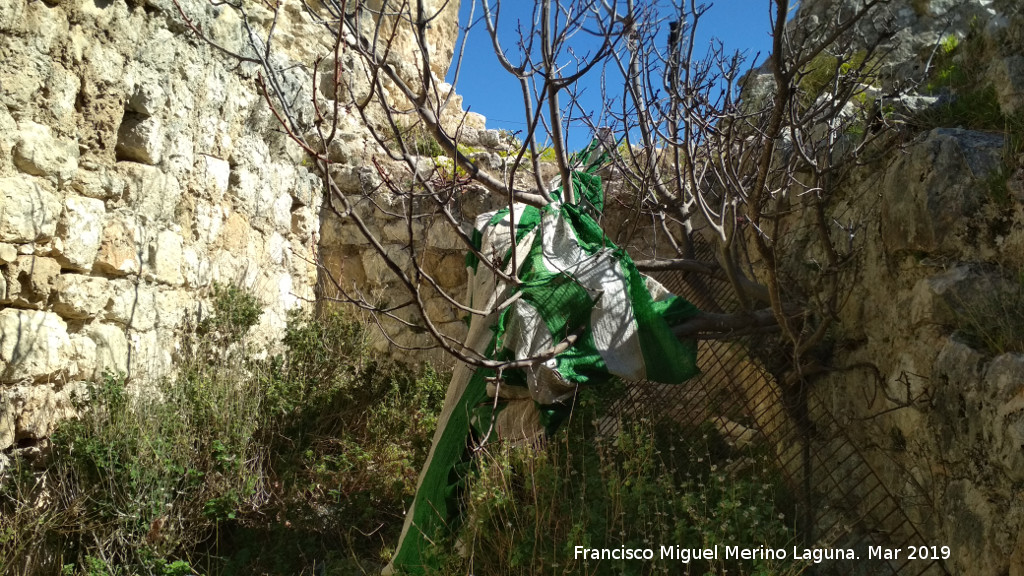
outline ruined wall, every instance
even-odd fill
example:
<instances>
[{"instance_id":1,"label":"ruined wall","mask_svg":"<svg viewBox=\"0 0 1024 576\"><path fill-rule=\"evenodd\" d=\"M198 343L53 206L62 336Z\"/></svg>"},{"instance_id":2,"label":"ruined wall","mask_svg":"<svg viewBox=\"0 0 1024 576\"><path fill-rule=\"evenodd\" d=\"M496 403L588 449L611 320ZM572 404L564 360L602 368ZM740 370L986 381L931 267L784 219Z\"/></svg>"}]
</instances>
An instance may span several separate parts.
<instances>
[{"instance_id":1,"label":"ruined wall","mask_svg":"<svg viewBox=\"0 0 1024 576\"><path fill-rule=\"evenodd\" d=\"M137 381L162 375L175 364L182 329L202 312L214 283L237 285L255 294L266 309L254 334L268 346L280 337L288 310L313 300L318 273L313 265L320 226L321 186L299 149L283 135L255 85L257 69L223 54L194 36L170 0L87 0L64 2L5 0L0 3L0 449L47 436L56 420L70 413L69 395L83 382L98 380L105 371L125 372ZM276 60L300 121L310 121L311 62L331 49L317 26L293 2L285 4L275 30ZM252 54L249 39L236 11L190 0L180 3L192 21L222 47L241 54ZM457 1L435 23L432 39L442 55L435 59L435 72L443 75L450 59L456 29ZM357 174L374 147L353 114L341 119ZM258 31L270 23L270 14L255 4L247 7Z\"/></svg>"}]
</instances>

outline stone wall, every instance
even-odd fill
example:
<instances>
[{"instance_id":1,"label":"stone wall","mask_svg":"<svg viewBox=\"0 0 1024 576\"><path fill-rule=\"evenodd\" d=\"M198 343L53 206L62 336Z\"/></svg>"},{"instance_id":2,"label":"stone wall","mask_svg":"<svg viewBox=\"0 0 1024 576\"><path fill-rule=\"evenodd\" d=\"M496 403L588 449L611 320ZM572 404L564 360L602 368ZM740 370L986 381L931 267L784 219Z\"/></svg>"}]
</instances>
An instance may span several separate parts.
<instances>
[{"instance_id":1,"label":"stone wall","mask_svg":"<svg viewBox=\"0 0 1024 576\"><path fill-rule=\"evenodd\" d=\"M252 292L265 307L254 337L270 347L280 336L288 310L315 299L317 245L321 214L321 185L297 146L283 135L255 85L256 67L238 62L196 38L170 0L88 0L61 2L6 0L0 4L0 449L47 436L55 421L71 413L70 393L108 371L125 373L138 382L165 374L175 363L181 331L207 307L213 283L236 285ZM297 2L285 3L274 34L284 87L294 97L299 121L310 121L310 63L331 48ZM238 53L251 54L250 42L236 11L193 0L180 2L191 20L219 45ZM452 55L458 2L450 4L431 37L444 57L435 59L435 72L443 76ZM350 162L360 167L374 150L370 139L353 114L341 119L347 145L362 152ZM258 32L270 22L270 13L255 5L247 7Z\"/></svg>"}]
</instances>

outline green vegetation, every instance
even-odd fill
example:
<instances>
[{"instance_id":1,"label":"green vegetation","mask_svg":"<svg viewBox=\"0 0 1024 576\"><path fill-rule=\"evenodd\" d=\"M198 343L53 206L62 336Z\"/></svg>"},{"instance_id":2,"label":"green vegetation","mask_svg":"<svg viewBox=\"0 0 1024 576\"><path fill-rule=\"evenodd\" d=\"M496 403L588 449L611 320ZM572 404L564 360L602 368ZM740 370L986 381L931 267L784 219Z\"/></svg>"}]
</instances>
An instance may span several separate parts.
<instances>
[{"instance_id":1,"label":"green vegetation","mask_svg":"<svg viewBox=\"0 0 1024 576\"><path fill-rule=\"evenodd\" d=\"M253 296L232 287L217 287L212 312L197 322L184 347L178 376L141 393L119 375L110 374L79 401L84 416L61 426L52 439L51 455L41 463L14 456L9 473L0 480L0 573L15 575L117 576L121 575L250 574L351 574L379 570L383 547L398 538L404 502L412 494L419 468L424 459L447 378L428 367L418 371L370 356L361 324L335 312L316 318L296 312L289 320L280 355L259 359L250 352L245 335L261 316Z\"/></svg>"},{"instance_id":2,"label":"green vegetation","mask_svg":"<svg viewBox=\"0 0 1024 576\"><path fill-rule=\"evenodd\" d=\"M143 391L120 375L110 374L78 401L82 416L59 427L46 458L34 460L16 454L0 483L0 572L13 575L120 576L375 574L389 558L432 435L448 378L427 366L419 370L376 358L367 350L363 325L335 311L316 317L297 312L289 318L279 354L262 358L251 353L247 334L262 316L257 301L242 289L216 286L211 310L195 321L183 347L177 376ZM437 548L448 574L642 574L678 570L673 562L585 563L574 559L574 547L742 544L786 546L794 537L768 454L742 453L727 445L710 426L695 430L635 421L622 423L618 435L597 436L593 424L618 390L583 395L571 423L542 447L494 445L480 457L466 492L466 521L449 542ZM801 568L780 562L690 564L700 574L781 574Z\"/></svg>"},{"instance_id":3,"label":"green vegetation","mask_svg":"<svg viewBox=\"0 0 1024 576\"><path fill-rule=\"evenodd\" d=\"M868 59L868 52L861 50L851 55L841 58L824 51L820 53L807 64L801 71L798 82L800 105L806 108L812 106L820 96L831 88L838 78L852 74L858 75L857 79L861 84L872 85L878 81L874 74L876 66L874 62Z\"/></svg>"},{"instance_id":4,"label":"green vegetation","mask_svg":"<svg viewBox=\"0 0 1024 576\"><path fill-rule=\"evenodd\" d=\"M694 548L728 544L755 547L762 544L784 546L796 541L781 499L782 492L767 455L744 452L728 445L711 426L688 430L662 423L656 427L646 419L620 423L620 432L610 435L596 435L594 424L603 412L600 395L584 394L570 422L540 450L529 444L495 446L484 455L479 473L472 478L466 497L467 519L454 540L464 552L446 557L447 574L592 575L675 574L687 569L683 564L669 561L586 561L576 558L575 547L604 548L652 548L660 555L660 545L676 544ZM691 561L689 574L789 574L802 572L803 566L791 561Z\"/></svg>"},{"instance_id":5,"label":"green vegetation","mask_svg":"<svg viewBox=\"0 0 1024 576\"><path fill-rule=\"evenodd\" d=\"M409 126L403 126L399 125L398 133L392 134L389 147L396 150L400 149L399 141L404 143L410 153L418 156L435 157L444 155L444 152L440 145L431 133L421 123L415 123Z\"/></svg>"}]
</instances>

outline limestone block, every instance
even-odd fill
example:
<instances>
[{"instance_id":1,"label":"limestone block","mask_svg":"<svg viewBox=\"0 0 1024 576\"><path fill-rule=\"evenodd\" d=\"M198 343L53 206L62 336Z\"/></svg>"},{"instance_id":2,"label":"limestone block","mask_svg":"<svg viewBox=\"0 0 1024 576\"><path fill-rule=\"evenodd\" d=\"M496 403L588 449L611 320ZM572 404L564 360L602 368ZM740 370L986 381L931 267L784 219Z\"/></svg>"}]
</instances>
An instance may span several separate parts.
<instances>
[{"instance_id":1,"label":"limestone block","mask_svg":"<svg viewBox=\"0 0 1024 576\"><path fill-rule=\"evenodd\" d=\"M60 272L60 265L56 260L32 255L19 256L13 263L7 265L3 271L3 275L6 282L6 292L0 296L0 302L26 308L42 308L46 303L54 287L54 280Z\"/></svg>"},{"instance_id":2,"label":"limestone block","mask_svg":"<svg viewBox=\"0 0 1024 576\"><path fill-rule=\"evenodd\" d=\"M282 273L277 276L277 297L283 310L288 310L302 306L301 302L294 292L294 282L291 275L287 273Z\"/></svg>"},{"instance_id":3,"label":"limestone block","mask_svg":"<svg viewBox=\"0 0 1024 576\"><path fill-rule=\"evenodd\" d=\"M203 258L195 248L190 246L183 249L183 255L182 257L184 285L192 288L203 287L209 285L211 276L210 263L204 252Z\"/></svg>"},{"instance_id":4,"label":"limestone block","mask_svg":"<svg viewBox=\"0 0 1024 576\"><path fill-rule=\"evenodd\" d=\"M155 167L134 163L119 163L118 168L125 176L127 183L125 191L125 202L141 217L140 221L145 223L160 222L172 222L175 218L175 211L179 204L182 192L180 183L173 175L165 173Z\"/></svg>"},{"instance_id":5,"label":"limestone block","mask_svg":"<svg viewBox=\"0 0 1024 576\"><path fill-rule=\"evenodd\" d=\"M127 108L133 112L146 117L156 115L167 104L167 95L157 81L150 81L136 87L134 92L127 104Z\"/></svg>"},{"instance_id":6,"label":"limestone block","mask_svg":"<svg viewBox=\"0 0 1024 576\"><path fill-rule=\"evenodd\" d=\"M120 276L139 273L141 268L140 248L141 236L138 228L130 216L118 215L109 221L103 231L100 247L95 260L95 269L103 273L116 276Z\"/></svg>"},{"instance_id":7,"label":"limestone block","mask_svg":"<svg viewBox=\"0 0 1024 576\"><path fill-rule=\"evenodd\" d=\"M468 280L465 264L465 256L462 252L447 253L431 250L424 259L424 266L427 271L438 283L444 289L451 295L460 298Z\"/></svg>"},{"instance_id":8,"label":"limestone block","mask_svg":"<svg viewBox=\"0 0 1024 576\"><path fill-rule=\"evenodd\" d=\"M293 202L292 195L286 193L277 197L272 206L273 220L276 229L285 233L291 228L291 210Z\"/></svg>"},{"instance_id":9,"label":"limestone block","mask_svg":"<svg viewBox=\"0 0 1024 576\"><path fill-rule=\"evenodd\" d=\"M147 260L149 271L156 281L173 285L181 285L183 281L182 272L182 255L184 240L180 234L171 230L163 230L158 233L154 241L150 243L148 250L148 256Z\"/></svg>"},{"instance_id":10,"label":"limestone block","mask_svg":"<svg viewBox=\"0 0 1024 576\"><path fill-rule=\"evenodd\" d=\"M102 200L73 196L65 198L63 213L57 227L56 236L53 243L55 255L63 267L81 271L91 270L101 243L106 216L105 206Z\"/></svg>"},{"instance_id":11,"label":"limestone block","mask_svg":"<svg viewBox=\"0 0 1024 576\"><path fill-rule=\"evenodd\" d=\"M341 66L336 66L333 58L325 59L321 65L319 90L328 100L340 100L344 102L354 102L360 105L365 105L373 95L371 83L372 75L370 70L362 58L358 57L347 51L342 57ZM339 68L342 73L340 78L336 78L335 73Z\"/></svg>"},{"instance_id":12,"label":"limestone block","mask_svg":"<svg viewBox=\"0 0 1024 576\"><path fill-rule=\"evenodd\" d=\"M304 241L310 238L312 233L317 228L318 223L311 209L307 206L301 206L291 213L291 232Z\"/></svg>"},{"instance_id":13,"label":"limestone block","mask_svg":"<svg viewBox=\"0 0 1024 576\"><path fill-rule=\"evenodd\" d=\"M14 406L17 417L15 428L15 440L46 438L57 421L64 419L62 407L58 406L58 402L53 388L46 386L32 386L30 387L19 387L14 396Z\"/></svg>"},{"instance_id":14,"label":"limestone block","mask_svg":"<svg viewBox=\"0 0 1024 576\"><path fill-rule=\"evenodd\" d=\"M384 284L394 279L394 274L386 264L383 258L373 250L368 249L363 252L361 259L367 280L375 284ZM384 246L386 256L401 269L407 271L411 269L411 259L408 251L403 245L389 244Z\"/></svg>"},{"instance_id":15,"label":"limestone block","mask_svg":"<svg viewBox=\"0 0 1024 576\"><path fill-rule=\"evenodd\" d=\"M15 437L15 431L16 415L14 412L14 404L7 396L7 394L0 394L0 451L6 450L14 443ZM0 459L0 479L4 478L4 461ZM2 452L0 452L0 458L2 457Z\"/></svg>"},{"instance_id":16,"label":"limestone block","mask_svg":"<svg viewBox=\"0 0 1024 576\"><path fill-rule=\"evenodd\" d=\"M128 279L118 279L112 281L110 286L111 294L111 302L104 316L105 320L140 331L147 331L153 329L156 325L157 301L158 297L156 287L142 281L137 283Z\"/></svg>"},{"instance_id":17,"label":"limestone block","mask_svg":"<svg viewBox=\"0 0 1024 576\"><path fill-rule=\"evenodd\" d=\"M165 132L162 122L159 117L149 117L128 113L124 118L118 130L116 149L118 159L140 162L146 164L154 165L160 162L163 150Z\"/></svg>"},{"instance_id":18,"label":"limestone block","mask_svg":"<svg viewBox=\"0 0 1024 576\"><path fill-rule=\"evenodd\" d=\"M428 247L444 250L465 250L465 245L453 228L451 224L438 218L430 227L427 232L426 242Z\"/></svg>"},{"instance_id":19,"label":"limestone block","mask_svg":"<svg viewBox=\"0 0 1024 576\"><path fill-rule=\"evenodd\" d=\"M93 339L82 333L71 336L71 353L68 371L70 377L88 380L93 380L95 375L96 357L96 345Z\"/></svg>"},{"instance_id":20,"label":"limestone block","mask_svg":"<svg viewBox=\"0 0 1024 576\"><path fill-rule=\"evenodd\" d=\"M7 264L15 261L18 255L17 249L15 245L4 243L0 243L0 265Z\"/></svg>"},{"instance_id":21,"label":"limestone block","mask_svg":"<svg viewBox=\"0 0 1024 576\"><path fill-rule=\"evenodd\" d=\"M71 187L80 194L87 197L102 200L118 199L124 195L127 183L121 174L104 166L86 162L82 165L75 178L71 183Z\"/></svg>"},{"instance_id":22,"label":"limestone block","mask_svg":"<svg viewBox=\"0 0 1024 576\"><path fill-rule=\"evenodd\" d=\"M194 135L187 125L175 124L172 128L168 129L162 155L162 165L171 173L180 175L188 173L192 170L195 164L195 148Z\"/></svg>"},{"instance_id":23,"label":"limestone block","mask_svg":"<svg viewBox=\"0 0 1024 576\"><path fill-rule=\"evenodd\" d=\"M263 253L268 259L270 263L278 266L285 265L291 251L291 245L284 237L276 232L272 232L266 239L265 247Z\"/></svg>"},{"instance_id":24,"label":"limestone block","mask_svg":"<svg viewBox=\"0 0 1024 576\"><path fill-rule=\"evenodd\" d=\"M26 4L26 0L14 0L0 4L0 31L8 32L16 30L20 21L22 20L22 15ZM0 442L0 449L5 448Z\"/></svg>"},{"instance_id":25,"label":"limestone block","mask_svg":"<svg viewBox=\"0 0 1024 576\"><path fill-rule=\"evenodd\" d=\"M340 131L328 145L328 157L332 162L340 164L356 164L360 158L364 157L367 151L367 145L363 134L355 131ZM322 145L318 148L322 151Z\"/></svg>"},{"instance_id":26,"label":"limestone block","mask_svg":"<svg viewBox=\"0 0 1024 576\"><path fill-rule=\"evenodd\" d=\"M53 236L62 207L59 198L53 193L31 179L20 177L0 178L0 242L21 243L46 240Z\"/></svg>"},{"instance_id":27,"label":"limestone block","mask_svg":"<svg viewBox=\"0 0 1024 576\"><path fill-rule=\"evenodd\" d=\"M915 325L924 323L951 326L960 326L977 320L993 313L994 302L999 302L1000 295L1011 294L1016 288L1014 282L1003 278L997 271L978 264L961 263L943 272L919 281L914 288L910 306L911 320Z\"/></svg>"},{"instance_id":28,"label":"limestone block","mask_svg":"<svg viewBox=\"0 0 1024 576\"><path fill-rule=\"evenodd\" d=\"M199 203L196 208L195 215L194 231L199 242L206 244L211 244L216 240L220 233L226 219L228 210L224 207L218 204Z\"/></svg>"},{"instance_id":29,"label":"limestone block","mask_svg":"<svg viewBox=\"0 0 1024 576\"><path fill-rule=\"evenodd\" d=\"M405 220L401 219L389 219L382 227L382 236L384 241L395 243L406 244L410 242L408 226ZM412 227L412 241L417 242L422 236L424 226L422 220L414 220Z\"/></svg>"},{"instance_id":30,"label":"limestone block","mask_svg":"<svg viewBox=\"0 0 1024 576\"><path fill-rule=\"evenodd\" d=\"M201 189L215 202L219 202L227 191L229 186L231 171L228 161L210 155L200 154L197 159L196 166L196 177Z\"/></svg>"},{"instance_id":31,"label":"limestone block","mask_svg":"<svg viewBox=\"0 0 1024 576\"><path fill-rule=\"evenodd\" d=\"M12 382L24 380L39 380L57 375L68 367L70 342L65 322L56 314L49 312L22 310L7 308L0 311L0 377L5 382Z\"/></svg>"},{"instance_id":32,"label":"limestone block","mask_svg":"<svg viewBox=\"0 0 1024 576\"><path fill-rule=\"evenodd\" d=\"M226 250L232 251L241 254L249 242L250 236L254 233L249 224L247 219L241 214L235 212L230 214L224 224L220 239L222 247Z\"/></svg>"},{"instance_id":33,"label":"limestone block","mask_svg":"<svg viewBox=\"0 0 1024 576\"><path fill-rule=\"evenodd\" d=\"M448 323L457 320L455 313L456 308L449 302L445 298L437 297L427 300L424 307L428 318L436 324Z\"/></svg>"},{"instance_id":34,"label":"limestone block","mask_svg":"<svg viewBox=\"0 0 1024 576\"><path fill-rule=\"evenodd\" d=\"M195 296L181 290L164 290L159 293L155 300L156 308L156 323L159 328L168 328L173 329L179 327L184 319L186 312L190 307L192 303L196 300Z\"/></svg>"},{"instance_id":35,"label":"limestone block","mask_svg":"<svg viewBox=\"0 0 1024 576\"><path fill-rule=\"evenodd\" d=\"M129 347L128 340L122 328L108 324L92 324L82 332L96 345L95 352L96 358L93 375L94 380L100 378L106 373L116 374L121 373L127 374L129 370Z\"/></svg>"},{"instance_id":36,"label":"limestone block","mask_svg":"<svg viewBox=\"0 0 1024 576\"><path fill-rule=\"evenodd\" d=\"M34 175L44 177L60 185L72 181L78 170L79 151L77 143L53 136L49 127L31 122L19 123L19 133L13 151L13 160L16 167L23 172Z\"/></svg>"},{"instance_id":37,"label":"limestone block","mask_svg":"<svg viewBox=\"0 0 1024 576\"><path fill-rule=\"evenodd\" d=\"M985 373L984 382L992 394L995 411L990 438L993 458L995 462L1001 465L1003 472L1011 482L1021 482L1024 478L1024 452L1021 448L1024 444L1024 354L1011 354L998 355L989 365Z\"/></svg>"},{"instance_id":38,"label":"limestone block","mask_svg":"<svg viewBox=\"0 0 1024 576\"><path fill-rule=\"evenodd\" d=\"M106 278L88 276L76 274L59 274L54 281L54 290L56 298L52 309L66 319L84 319L96 317L107 305L111 298L109 282Z\"/></svg>"},{"instance_id":39,"label":"limestone block","mask_svg":"<svg viewBox=\"0 0 1024 576\"><path fill-rule=\"evenodd\" d=\"M58 63L54 61L46 84L47 96L42 103L53 115L58 120L64 122L74 122L74 117L76 100L81 89L81 81L77 75L69 71ZM76 143L75 150L77 159L78 147Z\"/></svg>"},{"instance_id":40,"label":"limestone block","mask_svg":"<svg viewBox=\"0 0 1024 576\"><path fill-rule=\"evenodd\" d=\"M130 368L133 374L142 374L152 378L158 378L173 369L173 357L174 345L177 341L177 335L172 331L159 329L146 332L130 331L129 345L132 360Z\"/></svg>"}]
</instances>

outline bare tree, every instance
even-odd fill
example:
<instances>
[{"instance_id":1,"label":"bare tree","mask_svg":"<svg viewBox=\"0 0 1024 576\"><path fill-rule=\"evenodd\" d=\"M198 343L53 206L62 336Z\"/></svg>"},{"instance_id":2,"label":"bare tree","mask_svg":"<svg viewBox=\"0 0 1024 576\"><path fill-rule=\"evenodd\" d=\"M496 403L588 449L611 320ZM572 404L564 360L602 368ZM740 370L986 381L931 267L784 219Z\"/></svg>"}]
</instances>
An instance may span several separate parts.
<instances>
[{"instance_id":1,"label":"bare tree","mask_svg":"<svg viewBox=\"0 0 1024 576\"><path fill-rule=\"evenodd\" d=\"M309 154L324 180L326 209L355 226L403 289L403 297L384 306L324 268L330 295L410 329L425 330L445 352L478 366L492 363L437 326L424 304L439 297L463 314L486 315L496 311L472 309L438 283L426 266L420 223L441 220L470 253L476 249L457 204L464 190L484 190L514 211L517 204L545 206L551 189L544 174L554 172L566 199L572 196L571 161L566 139L570 116L581 117L595 130L603 126L620 145L612 156L620 204L647 221L632 231L654 229L671 248L639 263L642 270L680 269L698 289L703 275L729 280L737 307L728 314L708 298L699 298L704 312L675 329L679 337L729 337L765 330L782 330L796 361L823 339L842 301L845 266L852 256L849 240L857 224L827 221L829 194L885 133L875 100L878 42L867 43L857 25L884 0L853 2L830 22L789 24L789 1L770 1L773 36L772 52L760 69L752 69L756 56L728 53L719 42L703 50L693 34L707 8L693 0L669 7L633 1L581 0L537 0L530 22L519 22L510 35L500 1L487 1L474 8L463 32L487 34L503 69L521 85L525 129L500 166L485 166L461 145L472 132L448 111L455 91L434 74L428 31L447 3L427 7L425 0L327 0L302 4L306 13L321 26L332 49L310 65L312 119L301 119L284 87L282 60L275 57L275 27L281 4L266 3L273 16L269 28L251 25L246 2L220 3L240 12L249 33L250 51L228 55L259 66L259 86L289 136ZM337 184L338 168L332 154L345 113L355 113L380 147L375 160L381 190L393 201L368 211L357 209L359 201ZM817 236L801 247L819 266L811 285L793 285L783 272L785 236L797 213L815 227ZM368 220L398 217L408 222L406 244L401 256L386 248ZM577 98L582 80L601 77L607 106L599 118L584 115ZM517 286L515 262L507 270L485 254L475 255L509 287ZM419 140L427 138L451 163L425 162ZM697 260L694 242L713 244L715 259ZM461 72L461 53L453 63L456 80ZM617 239L628 247L635 241L628 234ZM408 60L409 45L418 59Z\"/></svg>"},{"instance_id":2,"label":"bare tree","mask_svg":"<svg viewBox=\"0 0 1024 576\"><path fill-rule=\"evenodd\" d=\"M270 26L251 25L248 2L222 3L240 14L250 37L245 53L222 52L258 68L259 86L286 134L306 152L324 181L324 209L354 227L400 289L385 304L320 262L328 297L365 309L383 328L424 331L439 348L465 365L501 371L538 365L573 346L579 334L570 333L531 356L497 360L440 325L429 302L487 322L515 303L520 285L519 260L481 251L463 211L466 194L480 193L509 211L508 246L516 246L515 214L525 208L575 200L574 164L567 133L580 118L598 138L610 162L606 235L645 258L636 264L641 271L682 270L700 311L672 329L679 339L728 338L760 333L779 333L784 362L776 377L789 389L801 389L810 377L825 370L814 352L827 338L857 271L859 223L832 216L833 193L857 166L883 152L890 141L879 66L885 31L871 28L882 19L885 0L837 1L832 21L792 21L789 0L766 1L772 30L772 51L758 67L758 55L730 53L717 41L704 50L694 33L708 8L691 0L666 5L628 0L535 0L530 20L510 23L500 0L484 0L472 10L453 66L458 80L466 34L487 34L501 68L520 85L524 131L504 141L502 158L486 160L463 145L480 137L464 115L453 114L454 89L436 76L430 37L431 24L450 5L419 0L311 0L302 4L305 14L321 28L330 50L310 64L310 114L299 114L287 86L285 61L275 56L275 27L282 5L267 0ZM466 302L435 275L424 230L440 225L487 271L494 294L485 301ZM355 191L338 183L346 177L336 153L346 120L354 115L376 143L374 190ZM596 116L585 114L578 95L585 82L601 86L605 104ZM401 247L386 244L374 224L378 219L401 223ZM708 279L728 282L728 298L708 292ZM190 24L197 34L211 42L205 32ZM187 7L178 5L188 24Z\"/></svg>"}]
</instances>

